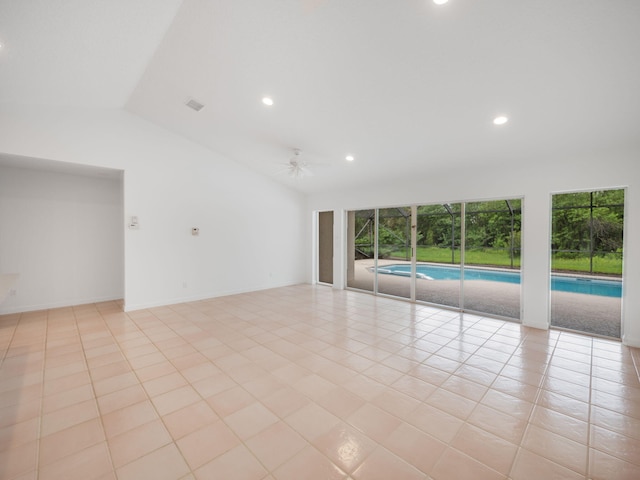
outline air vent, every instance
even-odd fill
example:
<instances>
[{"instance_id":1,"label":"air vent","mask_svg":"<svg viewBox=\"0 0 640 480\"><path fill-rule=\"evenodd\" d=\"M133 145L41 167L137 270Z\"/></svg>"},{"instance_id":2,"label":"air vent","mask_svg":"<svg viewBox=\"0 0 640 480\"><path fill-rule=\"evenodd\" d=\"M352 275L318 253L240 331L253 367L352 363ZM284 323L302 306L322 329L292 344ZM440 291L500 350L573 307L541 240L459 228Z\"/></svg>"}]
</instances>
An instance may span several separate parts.
<instances>
[{"instance_id":1,"label":"air vent","mask_svg":"<svg viewBox=\"0 0 640 480\"><path fill-rule=\"evenodd\" d=\"M203 104L192 98L188 98L185 103L187 106L194 110L198 112L199 111L204 107L204 104Z\"/></svg>"}]
</instances>

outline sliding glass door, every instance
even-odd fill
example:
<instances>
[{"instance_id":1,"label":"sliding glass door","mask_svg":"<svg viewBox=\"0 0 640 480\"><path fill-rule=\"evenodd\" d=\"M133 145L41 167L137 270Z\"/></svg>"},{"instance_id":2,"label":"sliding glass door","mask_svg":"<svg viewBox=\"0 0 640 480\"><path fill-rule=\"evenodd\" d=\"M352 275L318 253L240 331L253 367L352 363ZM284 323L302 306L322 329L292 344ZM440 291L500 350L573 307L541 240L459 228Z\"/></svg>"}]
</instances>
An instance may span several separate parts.
<instances>
[{"instance_id":1,"label":"sliding glass door","mask_svg":"<svg viewBox=\"0 0 640 480\"><path fill-rule=\"evenodd\" d=\"M375 280L376 252L376 215L377 213L375 209L349 211L347 217L347 287L374 292Z\"/></svg>"},{"instance_id":2,"label":"sliding glass door","mask_svg":"<svg viewBox=\"0 0 640 480\"><path fill-rule=\"evenodd\" d=\"M521 199L507 199L497 201L471 202L465 203L464 309L489 314L496 316L520 319L520 278Z\"/></svg>"},{"instance_id":3,"label":"sliding glass door","mask_svg":"<svg viewBox=\"0 0 640 480\"><path fill-rule=\"evenodd\" d=\"M451 204L425 205L417 207L416 263L416 300L452 307L460 308L460 287L461 277L460 254L461 228L461 203Z\"/></svg>"},{"instance_id":4,"label":"sliding glass door","mask_svg":"<svg viewBox=\"0 0 640 480\"><path fill-rule=\"evenodd\" d=\"M354 288L478 313L514 319L520 319L520 235L522 202L521 198L480 202L450 203L352 211L348 215L348 253L347 286Z\"/></svg>"},{"instance_id":5,"label":"sliding glass door","mask_svg":"<svg viewBox=\"0 0 640 480\"><path fill-rule=\"evenodd\" d=\"M400 207L394 208L380 209L378 213L378 256L377 279L378 293L396 296L404 298L411 298L412 249L411 244L411 228L412 216L410 207Z\"/></svg>"},{"instance_id":6,"label":"sliding glass door","mask_svg":"<svg viewBox=\"0 0 640 480\"><path fill-rule=\"evenodd\" d=\"M551 273L551 325L604 336L621 338L621 311L624 212L624 189L555 194L552 198L552 222L551 245L552 254Z\"/></svg>"}]
</instances>

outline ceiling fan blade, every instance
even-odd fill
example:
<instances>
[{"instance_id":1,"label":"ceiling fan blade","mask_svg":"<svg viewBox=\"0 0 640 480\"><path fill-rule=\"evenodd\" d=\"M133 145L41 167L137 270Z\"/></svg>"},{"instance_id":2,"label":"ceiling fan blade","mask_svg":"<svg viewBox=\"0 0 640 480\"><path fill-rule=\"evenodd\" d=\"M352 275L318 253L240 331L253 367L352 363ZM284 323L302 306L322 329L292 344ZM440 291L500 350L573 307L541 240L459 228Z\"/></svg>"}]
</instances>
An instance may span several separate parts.
<instances>
[{"instance_id":1,"label":"ceiling fan blade","mask_svg":"<svg viewBox=\"0 0 640 480\"><path fill-rule=\"evenodd\" d=\"M286 167L281 168L274 172L274 175L280 176L286 173L290 170L288 166Z\"/></svg>"},{"instance_id":2,"label":"ceiling fan blade","mask_svg":"<svg viewBox=\"0 0 640 480\"><path fill-rule=\"evenodd\" d=\"M297 148L294 148L294 156L290 158L288 162L278 164L284 167L275 173L278 174L286 172L291 178L298 179L305 177L310 177L314 175L313 171L309 167L309 163L303 158L301 158L301 150Z\"/></svg>"},{"instance_id":3,"label":"ceiling fan blade","mask_svg":"<svg viewBox=\"0 0 640 480\"><path fill-rule=\"evenodd\" d=\"M303 177L309 177L314 176L314 174L312 170L306 165L303 165L299 166L300 175L298 176Z\"/></svg>"}]
</instances>

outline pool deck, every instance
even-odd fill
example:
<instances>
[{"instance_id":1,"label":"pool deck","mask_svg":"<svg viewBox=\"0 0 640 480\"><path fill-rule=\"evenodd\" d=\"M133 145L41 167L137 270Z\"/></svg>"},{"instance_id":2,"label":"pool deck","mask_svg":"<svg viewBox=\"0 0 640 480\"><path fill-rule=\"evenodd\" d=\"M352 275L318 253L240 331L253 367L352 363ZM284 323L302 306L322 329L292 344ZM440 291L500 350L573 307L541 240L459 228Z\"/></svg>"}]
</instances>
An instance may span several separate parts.
<instances>
[{"instance_id":1,"label":"pool deck","mask_svg":"<svg viewBox=\"0 0 640 480\"><path fill-rule=\"evenodd\" d=\"M566 292L552 291L551 296L552 326L585 332L609 337L620 338L621 300L617 298ZM490 315L519 319L520 315L520 285L494 281L472 280L465 282L465 308ZM416 296L418 300L459 308L459 282L455 280L428 280L418 279ZM406 298L409 297L409 277L380 274L378 278L378 292ZM374 274L368 269L374 265L372 260L358 260L355 265L354 278L348 286L365 290L372 290ZM381 260L378 265L405 263L400 261Z\"/></svg>"}]
</instances>

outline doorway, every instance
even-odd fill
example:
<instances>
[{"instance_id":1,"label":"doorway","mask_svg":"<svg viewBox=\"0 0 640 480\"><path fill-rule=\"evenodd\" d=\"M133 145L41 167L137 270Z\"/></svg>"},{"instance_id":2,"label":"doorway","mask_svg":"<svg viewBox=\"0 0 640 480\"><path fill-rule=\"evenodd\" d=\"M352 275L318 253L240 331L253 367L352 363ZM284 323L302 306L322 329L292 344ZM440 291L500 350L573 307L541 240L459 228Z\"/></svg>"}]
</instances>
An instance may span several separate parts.
<instances>
[{"instance_id":1,"label":"doorway","mask_svg":"<svg viewBox=\"0 0 640 480\"><path fill-rule=\"evenodd\" d=\"M333 235L334 213L333 211L318 212L318 282L324 284L333 285Z\"/></svg>"},{"instance_id":2,"label":"doorway","mask_svg":"<svg viewBox=\"0 0 640 480\"><path fill-rule=\"evenodd\" d=\"M617 338L621 337L624 205L625 189L620 189L553 194L552 199L551 261L551 326L598 335Z\"/></svg>"}]
</instances>

